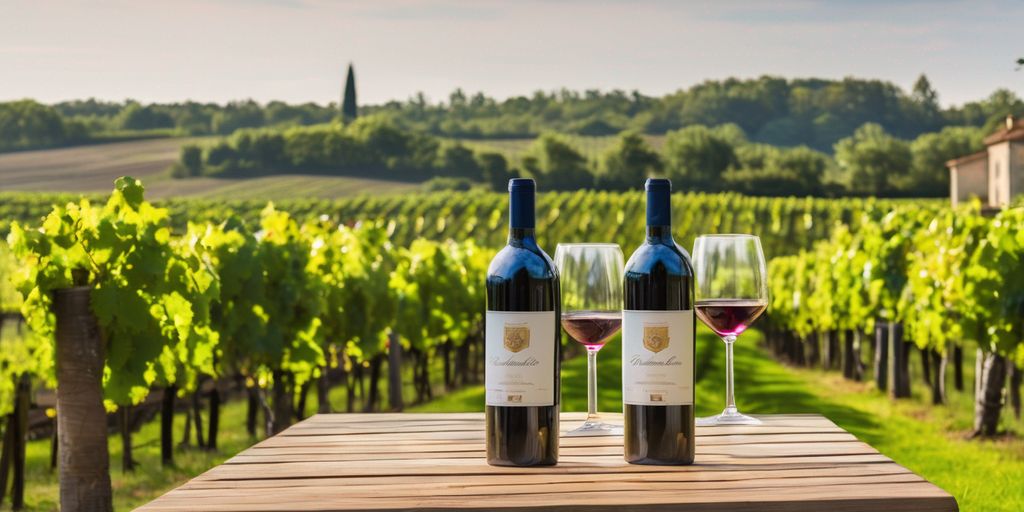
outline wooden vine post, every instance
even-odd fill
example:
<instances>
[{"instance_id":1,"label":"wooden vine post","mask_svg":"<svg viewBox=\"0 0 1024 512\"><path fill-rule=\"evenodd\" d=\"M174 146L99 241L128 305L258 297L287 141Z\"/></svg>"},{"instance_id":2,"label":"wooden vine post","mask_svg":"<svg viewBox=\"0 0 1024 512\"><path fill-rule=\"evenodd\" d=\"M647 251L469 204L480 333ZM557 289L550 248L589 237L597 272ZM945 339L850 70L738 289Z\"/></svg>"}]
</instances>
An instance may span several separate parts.
<instances>
[{"instance_id":1,"label":"wooden vine post","mask_svg":"<svg viewBox=\"0 0 1024 512\"><path fill-rule=\"evenodd\" d=\"M887 323L876 321L875 326L875 344L873 374L874 376L876 387L879 391L886 391L888 387L889 341L889 334L890 330Z\"/></svg>"},{"instance_id":2,"label":"wooden vine post","mask_svg":"<svg viewBox=\"0 0 1024 512\"><path fill-rule=\"evenodd\" d=\"M14 378L15 393L13 410L6 417L2 450L0 454L0 504L5 500L9 480L12 511L24 509L25 471L27 432L27 413L30 405L31 381L28 374L24 373Z\"/></svg>"},{"instance_id":3,"label":"wooden vine post","mask_svg":"<svg viewBox=\"0 0 1024 512\"><path fill-rule=\"evenodd\" d=\"M12 506L13 510L20 510L24 508L26 456L26 448L28 424L28 410L30 406L31 390L31 380L28 374L21 374L16 381L16 403L13 416L14 421L11 426L15 442L12 460L13 470Z\"/></svg>"},{"instance_id":4,"label":"wooden vine post","mask_svg":"<svg viewBox=\"0 0 1024 512\"><path fill-rule=\"evenodd\" d=\"M911 397L911 385L909 373L909 358L910 344L903 339L903 324L890 321L888 325L889 357L888 372L890 381L889 396L894 399Z\"/></svg>"},{"instance_id":5,"label":"wooden vine post","mask_svg":"<svg viewBox=\"0 0 1024 512\"><path fill-rule=\"evenodd\" d=\"M998 433L999 419L1002 407L1003 391L1006 380L1007 361L1005 357L993 351L984 351L979 348L977 358L977 375L976 380L974 436L993 436Z\"/></svg>"},{"instance_id":6,"label":"wooden vine post","mask_svg":"<svg viewBox=\"0 0 1024 512\"><path fill-rule=\"evenodd\" d=\"M401 374L402 362L402 348L398 333L393 329L389 335L388 346L388 366L389 404L392 411L402 411L404 407L402 392L402 378Z\"/></svg>"},{"instance_id":7,"label":"wooden vine post","mask_svg":"<svg viewBox=\"0 0 1024 512\"><path fill-rule=\"evenodd\" d=\"M75 287L55 291L52 298L56 319L57 418L59 437L59 459L60 503L63 510L108 512L112 510L112 492L109 474L109 457L106 432L106 412L103 405L102 379L104 368L104 348L97 320L90 308L91 287Z\"/></svg>"},{"instance_id":8,"label":"wooden vine post","mask_svg":"<svg viewBox=\"0 0 1024 512\"><path fill-rule=\"evenodd\" d=\"M161 404L160 420L161 424L160 428L161 432L160 438L161 452L161 463L163 467L173 467L174 463L173 456L174 451L173 440L173 420L175 409L175 401L177 392L177 388L174 384L164 387Z\"/></svg>"}]
</instances>

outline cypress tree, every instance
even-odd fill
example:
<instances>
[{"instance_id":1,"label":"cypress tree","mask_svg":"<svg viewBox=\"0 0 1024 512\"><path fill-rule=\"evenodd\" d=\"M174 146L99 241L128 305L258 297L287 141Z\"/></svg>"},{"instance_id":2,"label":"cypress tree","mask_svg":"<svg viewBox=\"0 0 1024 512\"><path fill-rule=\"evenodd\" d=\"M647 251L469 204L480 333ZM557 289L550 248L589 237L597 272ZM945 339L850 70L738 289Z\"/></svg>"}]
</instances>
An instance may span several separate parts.
<instances>
[{"instance_id":1,"label":"cypress tree","mask_svg":"<svg viewBox=\"0 0 1024 512\"><path fill-rule=\"evenodd\" d=\"M347 76L344 91L342 105L342 116L343 120L350 121L354 119L358 116L357 109L355 83L353 66L349 64L347 72Z\"/></svg>"}]
</instances>

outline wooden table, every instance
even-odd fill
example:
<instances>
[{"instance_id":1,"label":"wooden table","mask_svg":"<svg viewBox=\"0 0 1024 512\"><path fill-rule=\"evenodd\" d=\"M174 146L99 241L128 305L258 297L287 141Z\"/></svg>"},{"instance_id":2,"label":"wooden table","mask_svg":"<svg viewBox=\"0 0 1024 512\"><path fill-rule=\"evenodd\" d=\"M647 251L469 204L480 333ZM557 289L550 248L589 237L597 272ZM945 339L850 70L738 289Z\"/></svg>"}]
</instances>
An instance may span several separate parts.
<instances>
[{"instance_id":1,"label":"wooden table","mask_svg":"<svg viewBox=\"0 0 1024 512\"><path fill-rule=\"evenodd\" d=\"M762 415L762 426L699 427L696 464L676 467L631 465L624 462L621 436L589 437L562 437L558 466L545 468L503 468L487 466L484 456L484 427L482 413L456 414L339 414L314 416L254 446L140 509L145 511L328 510L535 510L613 510L617 512L659 510L772 511L776 510L839 511L957 511L954 497L900 466L820 415ZM562 432L582 422L583 413L563 413ZM621 415L608 415L609 420L621 422Z\"/></svg>"}]
</instances>

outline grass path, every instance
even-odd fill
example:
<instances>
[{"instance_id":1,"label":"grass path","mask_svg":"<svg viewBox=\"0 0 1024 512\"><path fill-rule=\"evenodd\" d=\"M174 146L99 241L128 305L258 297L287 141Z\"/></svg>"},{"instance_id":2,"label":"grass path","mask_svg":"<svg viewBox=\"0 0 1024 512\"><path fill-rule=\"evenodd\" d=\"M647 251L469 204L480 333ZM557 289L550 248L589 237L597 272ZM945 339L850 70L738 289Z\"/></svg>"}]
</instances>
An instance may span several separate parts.
<instances>
[{"instance_id":1,"label":"grass path","mask_svg":"<svg viewBox=\"0 0 1024 512\"><path fill-rule=\"evenodd\" d=\"M1024 441L1016 437L984 442L966 440L962 428L965 413L962 396L949 408L934 408L916 399L894 403L866 384L847 382L834 373L789 368L772 360L755 342L756 332L752 331L736 345L737 400L741 411L753 413L821 413L906 467L913 470L955 495L963 511L1024 510ZM180 449L176 455L177 469L162 469L159 464L159 422L149 422L133 437L139 468L127 476L120 472L120 437L111 436L110 446L116 510L129 510L148 501L226 459L255 442L244 431L244 402L234 401L223 407L219 453ZM697 389L698 415L718 413L724 402L724 352L719 341L707 332L698 338ZM30 510L56 510L57 478L48 471L49 443L45 440L29 442L27 499ZM621 389L619 340L613 340L599 356L600 410L617 411L621 409ZM563 364L562 398L564 411L586 410L585 358L578 357ZM418 407L414 411L482 411L483 388L474 385ZM340 410L343 399L341 389L334 389L331 402ZM182 431L183 419L179 414L175 428L176 435ZM315 398L311 396L309 408L315 408Z\"/></svg>"}]
</instances>

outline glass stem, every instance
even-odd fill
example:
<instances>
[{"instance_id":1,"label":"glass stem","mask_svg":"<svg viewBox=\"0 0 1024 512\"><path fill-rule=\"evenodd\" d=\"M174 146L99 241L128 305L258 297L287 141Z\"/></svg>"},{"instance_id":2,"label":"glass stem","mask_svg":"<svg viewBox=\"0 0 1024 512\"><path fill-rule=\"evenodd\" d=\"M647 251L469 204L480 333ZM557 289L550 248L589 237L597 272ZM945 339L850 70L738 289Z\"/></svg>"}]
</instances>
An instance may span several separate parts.
<instances>
[{"instance_id":1,"label":"glass stem","mask_svg":"<svg viewBox=\"0 0 1024 512\"><path fill-rule=\"evenodd\" d=\"M734 378L733 359L734 361L733 345L736 339L736 335L730 335L722 338L726 346L726 372L727 376L726 399L726 406L723 415L734 415L738 413L735 403L734 392Z\"/></svg>"},{"instance_id":2,"label":"glass stem","mask_svg":"<svg viewBox=\"0 0 1024 512\"><path fill-rule=\"evenodd\" d=\"M587 422L598 421L597 406L597 383L596 385L597 376L596 363L597 351L593 350L587 350L587 360L588 372L587 376L588 406L588 413Z\"/></svg>"}]
</instances>

